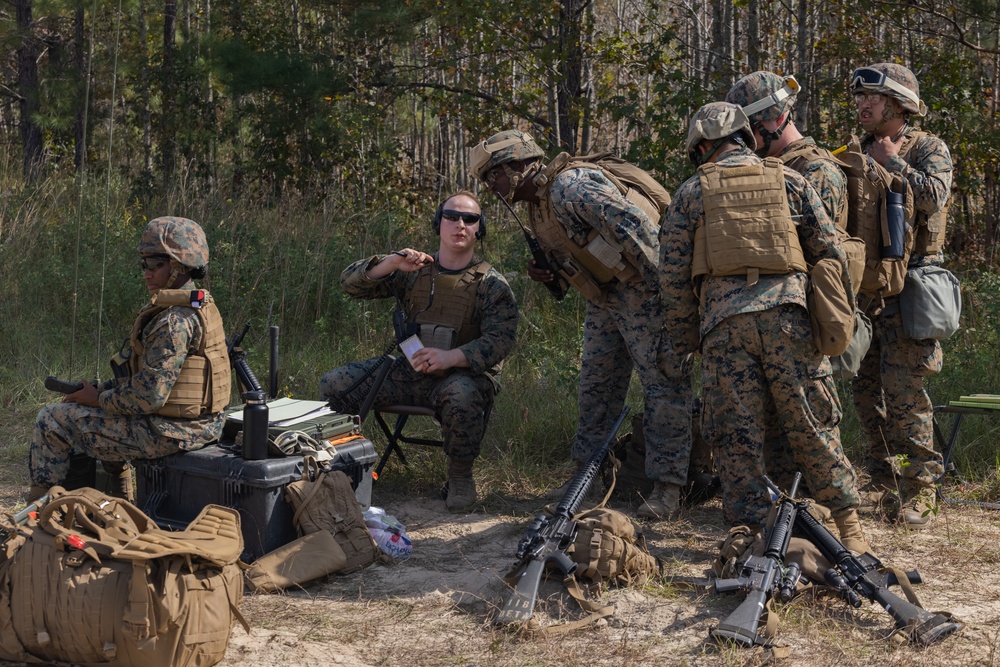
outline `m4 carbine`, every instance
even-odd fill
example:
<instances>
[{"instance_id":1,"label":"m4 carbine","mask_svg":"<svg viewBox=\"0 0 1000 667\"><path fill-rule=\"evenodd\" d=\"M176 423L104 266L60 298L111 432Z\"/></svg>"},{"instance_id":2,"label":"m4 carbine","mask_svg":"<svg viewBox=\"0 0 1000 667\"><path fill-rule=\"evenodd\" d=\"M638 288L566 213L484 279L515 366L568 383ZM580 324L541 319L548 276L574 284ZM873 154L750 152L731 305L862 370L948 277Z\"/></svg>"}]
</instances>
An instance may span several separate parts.
<instances>
[{"instance_id":1,"label":"m4 carbine","mask_svg":"<svg viewBox=\"0 0 1000 667\"><path fill-rule=\"evenodd\" d=\"M513 592L505 603L496 620L498 624L523 623L531 619L540 584L546 566L552 566L565 576L573 575L578 565L565 553L569 546L573 544L577 528L574 518L596 479L613 441L631 408L625 406L611 430L608 437L572 479L566 492L557 505L553 517L541 514L536 517L518 544L517 557L519 561L518 568L523 568Z\"/></svg>"},{"instance_id":2,"label":"m4 carbine","mask_svg":"<svg viewBox=\"0 0 1000 667\"><path fill-rule=\"evenodd\" d=\"M796 525L819 550L826 559L834 564L835 571L828 571L826 575L827 582L840 591L841 595L852 607L861 607L860 596L880 605L892 616L897 629L901 630L908 640L924 646L934 643L961 629L961 625L945 614L933 614L889 591L888 586L896 582L896 577L885 570L881 562L872 554L865 554L860 557L855 556L814 517L807 508L801 507L796 519ZM909 579L919 581L919 575L907 573Z\"/></svg>"},{"instance_id":3,"label":"m4 carbine","mask_svg":"<svg viewBox=\"0 0 1000 667\"><path fill-rule=\"evenodd\" d=\"M758 632L760 619L769 601L777 591L783 599L789 599L800 577L800 572L797 566L784 567L784 562L796 517L801 506L793 500L802 475L797 472L789 495L781 498L774 522L768 532L765 550L762 556L755 556L749 551L743 561L740 576L736 578L715 580L714 591L720 593L741 590L746 592L746 598L732 613L717 626L710 630L710 636L718 642L733 642L745 646L773 646L772 631ZM768 486L774 486L767 479Z\"/></svg>"}]
</instances>

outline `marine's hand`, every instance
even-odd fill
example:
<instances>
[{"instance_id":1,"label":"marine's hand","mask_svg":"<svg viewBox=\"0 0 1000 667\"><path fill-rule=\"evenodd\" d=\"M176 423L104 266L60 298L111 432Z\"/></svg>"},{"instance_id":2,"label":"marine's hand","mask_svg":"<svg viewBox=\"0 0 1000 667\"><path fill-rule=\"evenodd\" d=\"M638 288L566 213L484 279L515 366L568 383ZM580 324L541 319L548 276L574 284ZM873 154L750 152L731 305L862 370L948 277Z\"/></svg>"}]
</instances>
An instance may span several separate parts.
<instances>
[{"instance_id":1,"label":"marine's hand","mask_svg":"<svg viewBox=\"0 0 1000 667\"><path fill-rule=\"evenodd\" d=\"M468 365L467 359L461 349L457 348L450 350L445 350L437 348L425 347L417 351L412 358L412 364L415 370L422 373L441 375L449 369L459 366Z\"/></svg>"},{"instance_id":2,"label":"marine's hand","mask_svg":"<svg viewBox=\"0 0 1000 667\"><path fill-rule=\"evenodd\" d=\"M872 158L882 166L886 166L889 160L898 153L905 137L901 136L895 142L892 137L886 136L883 137L875 137L873 141L867 146L866 151Z\"/></svg>"},{"instance_id":3,"label":"marine's hand","mask_svg":"<svg viewBox=\"0 0 1000 667\"><path fill-rule=\"evenodd\" d=\"M63 402L80 404L95 407L99 407L99 392L97 388L87 380L82 380L83 388L66 396L63 400Z\"/></svg>"},{"instance_id":4,"label":"marine's hand","mask_svg":"<svg viewBox=\"0 0 1000 667\"><path fill-rule=\"evenodd\" d=\"M409 248L405 248L401 250L393 252L389 257L395 260L395 270L399 270L405 272L413 272L434 261L432 256L417 250Z\"/></svg>"},{"instance_id":5,"label":"marine's hand","mask_svg":"<svg viewBox=\"0 0 1000 667\"><path fill-rule=\"evenodd\" d=\"M526 270L530 278L534 281L544 283L550 283L555 277L552 271L546 269L542 269L538 267L534 259L531 259Z\"/></svg>"}]
</instances>

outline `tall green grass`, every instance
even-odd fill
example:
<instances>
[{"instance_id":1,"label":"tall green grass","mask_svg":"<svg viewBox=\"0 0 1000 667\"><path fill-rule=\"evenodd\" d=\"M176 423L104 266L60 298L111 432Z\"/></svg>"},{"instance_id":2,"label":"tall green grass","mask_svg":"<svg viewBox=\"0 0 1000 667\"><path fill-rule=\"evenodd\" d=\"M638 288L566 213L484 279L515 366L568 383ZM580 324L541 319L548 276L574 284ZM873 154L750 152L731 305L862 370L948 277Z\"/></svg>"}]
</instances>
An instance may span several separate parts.
<instances>
[{"instance_id":1,"label":"tall green grass","mask_svg":"<svg viewBox=\"0 0 1000 667\"><path fill-rule=\"evenodd\" d=\"M27 441L37 408L55 398L43 390L41 380L48 374L69 378L108 376L107 361L128 333L134 314L146 298L135 250L139 235L149 218L170 214L190 217L204 225L211 245L210 277L203 283L215 295L230 334L251 323L245 344L251 365L265 383L268 365L268 326L278 325L280 332L279 390L289 396L317 398L319 377L327 370L349 361L381 354L392 339L390 301L368 302L345 298L337 283L342 269L355 259L408 246L434 251L438 245L429 222L437 202L433 194L417 205L397 198L365 207L345 189L319 198L293 197L277 202L266 198L179 197L142 207L127 198L124 184L115 184L106 210L102 183L80 196L74 181L53 177L31 190L18 189L15 179L0 174L6 189L0 201L0 255L5 275L0 285L0 425L5 435L0 446L1 481L23 480ZM489 197L485 198L492 227L479 252L507 276L523 311L517 347L506 364L477 474L492 489L509 493L549 486L568 470L568 453L577 420L576 393L585 302L574 292L559 304L522 272L528 256L517 228ZM1000 393L1000 369L996 354L1000 325L1000 275L972 271L962 274L966 309L963 330L945 344L945 370L927 381L935 405L971 392ZM996 441L1000 420L967 417L954 460L964 475L979 480L995 480L998 467ZM408 471L393 469L394 476L409 483L434 485L444 475L442 458L431 452ZM847 384L840 387L845 413L842 431L847 452L857 457L862 448ZM628 402L640 409L641 393L634 379Z\"/></svg>"}]
</instances>

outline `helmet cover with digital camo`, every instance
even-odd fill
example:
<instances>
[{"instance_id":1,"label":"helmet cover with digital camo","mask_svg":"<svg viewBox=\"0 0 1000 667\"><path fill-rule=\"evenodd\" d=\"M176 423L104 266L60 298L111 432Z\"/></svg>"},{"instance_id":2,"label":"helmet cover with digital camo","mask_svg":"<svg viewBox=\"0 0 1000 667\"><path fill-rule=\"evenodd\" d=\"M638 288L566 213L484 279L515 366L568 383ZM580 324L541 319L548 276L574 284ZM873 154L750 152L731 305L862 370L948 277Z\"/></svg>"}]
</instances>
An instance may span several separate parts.
<instances>
[{"instance_id":1,"label":"helmet cover with digital camo","mask_svg":"<svg viewBox=\"0 0 1000 667\"><path fill-rule=\"evenodd\" d=\"M858 68L851 77L850 86L852 94L875 92L889 96L898 101L906 111L920 117L925 116L928 108L920 98L919 91L919 84L913 72L904 66L896 63L877 63L866 67Z\"/></svg>"},{"instance_id":2,"label":"helmet cover with digital camo","mask_svg":"<svg viewBox=\"0 0 1000 667\"><path fill-rule=\"evenodd\" d=\"M469 156L470 168L479 180L485 181L487 173L495 167L515 161L536 159L544 156L544 152L528 133L513 129L499 132L471 148Z\"/></svg>"},{"instance_id":3,"label":"helmet cover with digital camo","mask_svg":"<svg viewBox=\"0 0 1000 667\"><path fill-rule=\"evenodd\" d=\"M701 107L691 118L685 149L693 164L699 165L714 153L718 147L728 139L743 144L751 150L756 149L756 143L747 117L740 106L727 102L712 102ZM703 155L697 151L697 146L703 140L709 140L714 142L711 148Z\"/></svg>"},{"instance_id":4,"label":"helmet cover with digital camo","mask_svg":"<svg viewBox=\"0 0 1000 667\"><path fill-rule=\"evenodd\" d=\"M140 255L147 256L159 255L168 257L189 269L206 269L209 259L209 251L205 232L199 224L187 218L166 216L153 219L146 225L139 243L138 250Z\"/></svg>"},{"instance_id":5,"label":"helmet cover with digital camo","mask_svg":"<svg viewBox=\"0 0 1000 667\"><path fill-rule=\"evenodd\" d=\"M725 101L741 106L751 122L775 121L794 107L797 95L801 89L794 77L783 77L770 71L758 71L744 77L735 83L726 96Z\"/></svg>"}]
</instances>

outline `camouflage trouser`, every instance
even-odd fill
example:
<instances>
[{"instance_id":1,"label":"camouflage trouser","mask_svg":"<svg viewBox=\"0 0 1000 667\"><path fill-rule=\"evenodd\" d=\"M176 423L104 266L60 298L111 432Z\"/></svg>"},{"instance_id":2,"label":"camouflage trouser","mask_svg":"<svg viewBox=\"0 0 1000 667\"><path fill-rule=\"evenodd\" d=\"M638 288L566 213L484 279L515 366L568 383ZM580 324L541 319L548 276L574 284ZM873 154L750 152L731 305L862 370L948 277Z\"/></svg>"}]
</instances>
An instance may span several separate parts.
<instances>
[{"instance_id":1,"label":"camouflage trouser","mask_svg":"<svg viewBox=\"0 0 1000 667\"><path fill-rule=\"evenodd\" d=\"M643 431L646 448L645 472L650 479L681 485L686 484L691 445L692 389L690 375L690 363L673 353L669 340L663 333L663 321L658 292L648 290L640 280L615 287L604 305L587 304L578 400L579 408L578 428L571 454L574 460L584 462L604 440L624 404L633 366L638 374L644 393L644 418Z\"/></svg>"},{"instance_id":2,"label":"camouflage trouser","mask_svg":"<svg viewBox=\"0 0 1000 667\"><path fill-rule=\"evenodd\" d=\"M845 456L839 439L839 424L842 414L828 360L814 347L808 313L798 305L782 305L763 311L731 316L711 330L702 342L703 430L713 439L722 486L722 500L725 519L733 524L757 525L763 521L771 505L770 494L761 477L767 472L763 452L765 431L780 429L788 444L789 452L816 500L833 510L857 506L859 501L853 468ZM765 415L774 414L775 424L766 424Z\"/></svg>"},{"instance_id":3,"label":"camouflage trouser","mask_svg":"<svg viewBox=\"0 0 1000 667\"><path fill-rule=\"evenodd\" d=\"M405 358L400 357L387 376L374 401L373 407L403 404L434 408L441 425L445 456L461 460L471 460L479 455L486 424L487 412L492 406L496 390L496 383L489 375L473 375L465 369L456 369L444 377L429 376L412 370ZM337 411L355 413L371 389L376 375L375 369L382 358L377 358L348 364L325 373L320 382L320 393ZM366 374L370 375L348 397L340 395Z\"/></svg>"},{"instance_id":4,"label":"camouflage trouser","mask_svg":"<svg viewBox=\"0 0 1000 667\"><path fill-rule=\"evenodd\" d=\"M924 377L940 372L943 364L942 350L938 341L932 339L916 340L902 337L902 323L897 296L885 300L886 308L876 316L872 316L873 338L871 346L852 385L855 405L862 432L867 441L871 459L878 464L903 456L902 477L915 489L931 486L943 471L943 455L934 450L933 431L933 406L924 388ZM886 464L880 472L887 472L892 469Z\"/></svg>"},{"instance_id":5,"label":"camouflage trouser","mask_svg":"<svg viewBox=\"0 0 1000 667\"><path fill-rule=\"evenodd\" d=\"M161 436L153 429L145 416L122 416L108 415L99 408L70 403L57 403L42 408L37 417L29 454L29 469L32 483L47 486L61 484L68 473L71 453L82 453L99 460L110 461L127 461L162 457L179 452L182 441Z\"/></svg>"}]
</instances>

